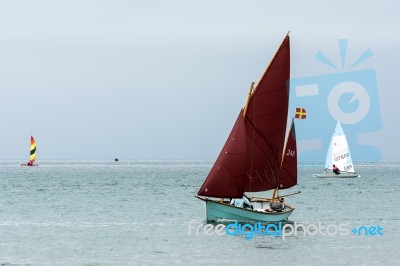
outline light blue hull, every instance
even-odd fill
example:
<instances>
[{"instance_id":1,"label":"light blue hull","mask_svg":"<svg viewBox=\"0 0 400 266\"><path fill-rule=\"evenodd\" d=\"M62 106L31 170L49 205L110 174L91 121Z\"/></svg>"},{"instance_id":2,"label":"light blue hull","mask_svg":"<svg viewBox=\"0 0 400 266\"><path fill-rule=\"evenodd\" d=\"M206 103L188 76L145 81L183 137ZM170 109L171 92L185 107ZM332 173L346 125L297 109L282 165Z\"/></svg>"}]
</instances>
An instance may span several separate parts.
<instances>
[{"instance_id":1,"label":"light blue hull","mask_svg":"<svg viewBox=\"0 0 400 266\"><path fill-rule=\"evenodd\" d=\"M206 204L206 212L208 221L216 221L220 219L231 220L235 220L241 222L277 222L285 220L291 215L294 209L288 208L284 211L280 212L264 212L236 207L235 206L210 200L205 200Z\"/></svg>"}]
</instances>

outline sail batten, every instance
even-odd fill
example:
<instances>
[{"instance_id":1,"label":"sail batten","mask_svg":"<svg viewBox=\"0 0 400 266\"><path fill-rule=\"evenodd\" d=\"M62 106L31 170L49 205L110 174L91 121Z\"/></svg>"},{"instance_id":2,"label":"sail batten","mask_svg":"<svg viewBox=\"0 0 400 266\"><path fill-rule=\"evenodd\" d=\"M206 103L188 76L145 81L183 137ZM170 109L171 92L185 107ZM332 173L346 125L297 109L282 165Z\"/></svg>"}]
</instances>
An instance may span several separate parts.
<instances>
[{"instance_id":1,"label":"sail batten","mask_svg":"<svg viewBox=\"0 0 400 266\"><path fill-rule=\"evenodd\" d=\"M214 165L199 191L197 195L215 197L242 197L244 192L255 192L264 191L281 187L286 189L297 182L297 173L293 172L292 161L285 162L284 150L287 125L289 102L290 56L289 36L286 36L260 80L249 96L245 108L241 110L232 130ZM297 170L297 156L296 158L296 172Z\"/></svg>"}]
</instances>

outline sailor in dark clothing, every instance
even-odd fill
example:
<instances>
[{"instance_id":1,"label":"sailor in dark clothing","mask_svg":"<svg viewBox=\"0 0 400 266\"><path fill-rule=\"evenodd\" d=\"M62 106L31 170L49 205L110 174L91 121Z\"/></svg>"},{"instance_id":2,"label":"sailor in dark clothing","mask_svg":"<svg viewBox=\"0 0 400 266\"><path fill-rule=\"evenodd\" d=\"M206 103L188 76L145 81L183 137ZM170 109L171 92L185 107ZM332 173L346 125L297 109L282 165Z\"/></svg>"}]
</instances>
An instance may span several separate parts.
<instances>
[{"instance_id":1,"label":"sailor in dark clothing","mask_svg":"<svg viewBox=\"0 0 400 266\"><path fill-rule=\"evenodd\" d=\"M270 205L271 210L274 211L281 212L285 209L284 200L283 198L280 198L279 201L272 202Z\"/></svg>"},{"instance_id":2,"label":"sailor in dark clothing","mask_svg":"<svg viewBox=\"0 0 400 266\"><path fill-rule=\"evenodd\" d=\"M333 164L333 169L332 169L335 174L340 174L340 172L339 168L334 165Z\"/></svg>"}]
</instances>

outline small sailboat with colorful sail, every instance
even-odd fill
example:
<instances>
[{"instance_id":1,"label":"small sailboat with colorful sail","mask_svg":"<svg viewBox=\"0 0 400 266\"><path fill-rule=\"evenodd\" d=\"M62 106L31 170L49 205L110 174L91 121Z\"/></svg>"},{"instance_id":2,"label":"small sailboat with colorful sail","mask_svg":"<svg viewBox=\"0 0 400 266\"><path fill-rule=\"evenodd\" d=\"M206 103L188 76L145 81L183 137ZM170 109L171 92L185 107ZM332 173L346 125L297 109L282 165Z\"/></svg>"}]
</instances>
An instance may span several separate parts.
<instances>
[{"instance_id":1,"label":"small sailboat with colorful sail","mask_svg":"<svg viewBox=\"0 0 400 266\"><path fill-rule=\"evenodd\" d=\"M246 104L240 111L232 130L218 157L196 196L205 202L207 221L224 219L240 221L261 222L276 222L286 220L295 209L283 200L278 191L292 187L297 184L297 149L294 119L288 124L289 92L290 66L290 57L289 34L284 39L272 60L256 86L252 82ZM272 191L271 198L249 196L249 192L263 192Z\"/></svg>"},{"instance_id":2,"label":"small sailboat with colorful sail","mask_svg":"<svg viewBox=\"0 0 400 266\"><path fill-rule=\"evenodd\" d=\"M31 134L30 143L30 155L29 162L25 164L21 164L21 166L39 166L36 163L36 142L32 135Z\"/></svg>"},{"instance_id":3,"label":"small sailboat with colorful sail","mask_svg":"<svg viewBox=\"0 0 400 266\"><path fill-rule=\"evenodd\" d=\"M333 134L331 140L328 150L325 165L325 169L324 173L318 174L313 174L314 177L330 177L349 178L360 177L360 175L355 172L349 147L346 136L339 121L337 121L337 125Z\"/></svg>"}]
</instances>

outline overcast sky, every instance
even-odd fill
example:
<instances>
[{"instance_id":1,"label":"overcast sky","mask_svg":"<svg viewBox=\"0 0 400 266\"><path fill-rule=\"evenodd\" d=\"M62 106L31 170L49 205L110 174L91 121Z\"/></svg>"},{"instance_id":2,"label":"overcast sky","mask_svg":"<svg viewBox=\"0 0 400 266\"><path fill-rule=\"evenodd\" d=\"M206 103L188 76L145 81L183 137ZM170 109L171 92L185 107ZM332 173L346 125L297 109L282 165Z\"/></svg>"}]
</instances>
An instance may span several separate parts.
<instances>
[{"instance_id":1,"label":"overcast sky","mask_svg":"<svg viewBox=\"0 0 400 266\"><path fill-rule=\"evenodd\" d=\"M373 55L362 66L376 71L382 120L382 130L371 134L368 139L381 150L382 159L399 159L397 139L400 129L398 114L400 95L398 84L400 35L399 31L400 21L398 1L232 1L100 1L49 1L18 1L8 0L0 2L0 106L1 140L0 159L28 159L30 132L37 140L38 161L52 159L165 159L215 159L226 139L239 112L245 101L250 83L259 79L286 33L290 30L292 57L292 77L304 77L329 73L333 71L314 59L318 50L336 60L338 51L338 39L348 39L349 54L354 54L354 58L367 49L372 49Z\"/></svg>"}]
</instances>

